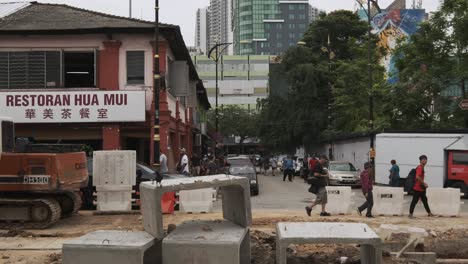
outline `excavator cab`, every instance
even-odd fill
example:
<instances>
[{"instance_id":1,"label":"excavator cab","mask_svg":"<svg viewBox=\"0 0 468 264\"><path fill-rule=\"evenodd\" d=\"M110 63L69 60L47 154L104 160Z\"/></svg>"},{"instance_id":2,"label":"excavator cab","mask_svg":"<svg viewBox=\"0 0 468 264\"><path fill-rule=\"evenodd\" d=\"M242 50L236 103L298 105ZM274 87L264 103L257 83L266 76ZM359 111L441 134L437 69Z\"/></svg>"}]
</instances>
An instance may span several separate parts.
<instances>
[{"instance_id":1,"label":"excavator cab","mask_svg":"<svg viewBox=\"0 0 468 264\"><path fill-rule=\"evenodd\" d=\"M0 117L0 154L2 153L7 152L13 152L14 146L15 137L14 132L14 124L12 120L6 118ZM0 160L1 158L1 154L0 156Z\"/></svg>"}]
</instances>

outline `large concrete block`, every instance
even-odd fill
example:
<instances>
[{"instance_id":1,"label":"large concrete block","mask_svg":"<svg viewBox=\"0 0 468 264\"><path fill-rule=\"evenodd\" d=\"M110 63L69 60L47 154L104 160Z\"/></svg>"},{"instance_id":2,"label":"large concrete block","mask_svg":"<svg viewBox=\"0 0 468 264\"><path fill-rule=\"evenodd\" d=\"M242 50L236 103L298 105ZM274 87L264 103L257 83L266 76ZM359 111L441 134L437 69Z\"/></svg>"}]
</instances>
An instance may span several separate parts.
<instances>
[{"instance_id":1,"label":"large concrete block","mask_svg":"<svg viewBox=\"0 0 468 264\"><path fill-rule=\"evenodd\" d=\"M136 151L93 151L93 186L114 185L136 185Z\"/></svg>"},{"instance_id":2,"label":"large concrete block","mask_svg":"<svg viewBox=\"0 0 468 264\"><path fill-rule=\"evenodd\" d=\"M208 189L190 190L184 190L179 192L179 204L181 212L192 213L208 213L213 211L214 194L217 192L212 188L206 188Z\"/></svg>"},{"instance_id":3,"label":"large concrete block","mask_svg":"<svg viewBox=\"0 0 468 264\"><path fill-rule=\"evenodd\" d=\"M327 209L330 213L335 214L350 214L352 211L353 200L352 197L354 193L352 193L351 187L347 186L326 186L327 193L328 197Z\"/></svg>"},{"instance_id":4,"label":"large concrete block","mask_svg":"<svg viewBox=\"0 0 468 264\"><path fill-rule=\"evenodd\" d=\"M432 213L436 215L452 217L459 216L462 202L461 201L461 194L460 189L452 188L435 188L431 187L427 189L427 196L429 205Z\"/></svg>"},{"instance_id":5,"label":"large concrete block","mask_svg":"<svg viewBox=\"0 0 468 264\"><path fill-rule=\"evenodd\" d=\"M401 226L397 225L382 224L376 231L380 238L385 242L389 242L397 240L404 240L399 242L406 244L414 239L418 239L415 244L420 244L424 243L424 238L428 237L428 234L425 229L416 227Z\"/></svg>"},{"instance_id":6,"label":"large concrete block","mask_svg":"<svg viewBox=\"0 0 468 264\"><path fill-rule=\"evenodd\" d=\"M156 241L151 235L145 232L118 231L108 230L106 231L97 231L93 232L74 240L69 241L63 244L62 252L64 264L151 264L161 263L161 243Z\"/></svg>"},{"instance_id":7,"label":"large concrete block","mask_svg":"<svg viewBox=\"0 0 468 264\"><path fill-rule=\"evenodd\" d=\"M281 222L276 225L277 236L276 239L276 264L286 264L287 258L286 249L291 244L361 244L361 263L368 264L380 264L382 260L381 240L373 230L368 225L359 223L312 223L308 222L302 223L285 223Z\"/></svg>"},{"instance_id":8,"label":"large concrete block","mask_svg":"<svg viewBox=\"0 0 468 264\"><path fill-rule=\"evenodd\" d=\"M223 201L222 199L223 215L224 219L232 221L234 223L243 227L250 227L252 219L251 213L250 192L249 180L244 177L240 177L224 175L216 175L212 176L192 177L188 178L164 180L160 187L154 182L143 182L140 186L141 212L142 212L144 229L158 239L162 239L164 236L161 202L162 195L167 192L175 192L183 190L190 190L210 188L218 188L222 193Z\"/></svg>"},{"instance_id":9,"label":"large concrete block","mask_svg":"<svg viewBox=\"0 0 468 264\"><path fill-rule=\"evenodd\" d=\"M178 226L176 230L170 233L162 242L163 264L184 264L188 263L195 264L250 264L250 242L249 229L237 225L229 221L191 221Z\"/></svg>"},{"instance_id":10,"label":"large concrete block","mask_svg":"<svg viewBox=\"0 0 468 264\"><path fill-rule=\"evenodd\" d=\"M130 211L132 206L132 185L110 185L106 186L96 186L97 196L97 211Z\"/></svg>"},{"instance_id":11,"label":"large concrete block","mask_svg":"<svg viewBox=\"0 0 468 264\"><path fill-rule=\"evenodd\" d=\"M399 216L403 215L404 197L404 192L403 188L374 186L373 191L373 197L374 203L373 210L373 214L378 215L384 215L393 216L397 215Z\"/></svg>"}]
</instances>

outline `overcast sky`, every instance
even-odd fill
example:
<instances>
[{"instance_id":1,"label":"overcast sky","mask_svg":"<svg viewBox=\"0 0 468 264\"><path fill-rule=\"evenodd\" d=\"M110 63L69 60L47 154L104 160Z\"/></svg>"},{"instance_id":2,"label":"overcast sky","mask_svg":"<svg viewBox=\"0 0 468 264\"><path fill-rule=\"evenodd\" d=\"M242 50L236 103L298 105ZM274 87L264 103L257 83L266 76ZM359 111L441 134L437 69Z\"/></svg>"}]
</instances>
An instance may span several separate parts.
<instances>
[{"instance_id":1,"label":"overcast sky","mask_svg":"<svg viewBox=\"0 0 468 264\"><path fill-rule=\"evenodd\" d=\"M198 8L208 6L210 0L160 0L160 21L164 23L175 24L180 26L185 41L188 46L193 45L194 41L195 23L195 15ZM38 0L38 2L61 3L121 16L129 16L129 0ZM154 0L132 0L133 12L133 17L148 20L154 20ZM351 0L308 0L312 5L324 10L329 11L340 9L346 9L353 10L355 7L355 1ZM423 0L423 8L430 12L435 11L439 5L440 0ZM379 0L379 4L383 9L390 4L394 0ZM14 0L0 0L2 2L11 2ZM407 4L411 6L412 0L407 0Z\"/></svg>"}]
</instances>

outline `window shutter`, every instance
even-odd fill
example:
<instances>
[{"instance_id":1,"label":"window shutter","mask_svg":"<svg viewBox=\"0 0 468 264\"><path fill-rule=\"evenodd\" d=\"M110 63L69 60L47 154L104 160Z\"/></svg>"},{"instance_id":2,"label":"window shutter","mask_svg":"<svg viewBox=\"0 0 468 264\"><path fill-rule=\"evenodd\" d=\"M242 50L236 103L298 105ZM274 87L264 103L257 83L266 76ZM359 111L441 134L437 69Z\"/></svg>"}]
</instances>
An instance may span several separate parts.
<instances>
[{"instance_id":1,"label":"window shutter","mask_svg":"<svg viewBox=\"0 0 468 264\"><path fill-rule=\"evenodd\" d=\"M145 64L144 57L144 51L127 51L127 84L144 84L144 62Z\"/></svg>"},{"instance_id":2,"label":"window shutter","mask_svg":"<svg viewBox=\"0 0 468 264\"><path fill-rule=\"evenodd\" d=\"M8 52L0 52L0 89L8 89Z\"/></svg>"},{"instance_id":3,"label":"window shutter","mask_svg":"<svg viewBox=\"0 0 468 264\"><path fill-rule=\"evenodd\" d=\"M46 54L46 87L49 88L54 88L59 87L61 86L60 82L61 78L61 71L60 67L61 63L61 59L60 52L58 51L47 51Z\"/></svg>"},{"instance_id":4,"label":"window shutter","mask_svg":"<svg viewBox=\"0 0 468 264\"><path fill-rule=\"evenodd\" d=\"M27 74L28 62L27 64L28 56L28 52L11 52L9 55L9 62L10 84L10 89L21 89L28 88L27 83Z\"/></svg>"},{"instance_id":5,"label":"window shutter","mask_svg":"<svg viewBox=\"0 0 468 264\"><path fill-rule=\"evenodd\" d=\"M28 88L44 88L46 87L45 83L46 69L45 70L46 63L45 52L39 51L37 52L29 52L28 55Z\"/></svg>"}]
</instances>

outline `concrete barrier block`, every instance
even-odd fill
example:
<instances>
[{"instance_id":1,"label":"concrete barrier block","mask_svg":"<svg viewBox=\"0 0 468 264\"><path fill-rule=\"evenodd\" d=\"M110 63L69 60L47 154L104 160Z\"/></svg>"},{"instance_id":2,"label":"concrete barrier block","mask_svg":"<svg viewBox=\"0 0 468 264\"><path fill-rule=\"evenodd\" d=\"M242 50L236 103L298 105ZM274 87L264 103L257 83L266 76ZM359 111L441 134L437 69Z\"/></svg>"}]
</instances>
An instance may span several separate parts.
<instances>
[{"instance_id":1,"label":"concrete barrier block","mask_svg":"<svg viewBox=\"0 0 468 264\"><path fill-rule=\"evenodd\" d=\"M161 263L161 243L156 241L151 235L145 232L118 231L110 230L98 231L93 232L74 240L69 241L63 244L62 252L64 264L103 264L107 263L118 264L148 264Z\"/></svg>"},{"instance_id":2,"label":"concrete barrier block","mask_svg":"<svg viewBox=\"0 0 468 264\"><path fill-rule=\"evenodd\" d=\"M312 223L308 222L302 223L288 223L282 222L276 224L276 264L286 264L287 258L286 249L291 244L361 244L361 263L368 264L378 264L382 263L381 239L377 235L368 225L357 223Z\"/></svg>"},{"instance_id":3,"label":"concrete barrier block","mask_svg":"<svg viewBox=\"0 0 468 264\"><path fill-rule=\"evenodd\" d=\"M213 188L206 188L208 189L191 190L179 191L179 200L180 210L187 213L207 213L212 212L213 208Z\"/></svg>"},{"instance_id":4,"label":"concrete barrier block","mask_svg":"<svg viewBox=\"0 0 468 264\"><path fill-rule=\"evenodd\" d=\"M127 211L131 210L132 201L131 197L132 191L132 186L128 185L112 185L108 186L96 186L97 198L97 211Z\"/></svg>"},{"instance_id":5,"label":"concrete barrier block","mask_svg":"<svg viewBox=\"0 0 468 264\"><path fill-rule=\"evenodd\" d=\"M163 261L164 264L184 264L188 263L211 264L250 264L250 243L249 228L241 227L229 221L193 221L186 222L179 226L164 239L162 243Z\"/></svg>"},{"instance_id":6,"label":"concrete barrier block","mask_svg":"<svg viewBox=\"0 0 468 264\"><path fill-rule=\"evenodd\" d=\"M141 209L143 218L143 223L144 229L158 239L162 239L164 235L161 206L161 198L164 193L169 192L176 192L186 190L192 190L210 188L218 188L222 193L223 218L243 227L249 227L252 222L250 196L250 189L249 180L244 177L240 177L224 175L215 175L213 176L191 177L187 178L164 180L160 186L152 182L143 182L140 186Z\"/></svg>"},{"instance_id":7,"label":"concrete barrier block","mask_svg":"<svg viewBox=\"0 0 468 264\"><path fill-rule=\"evenodd\" d=\"M403 215L404 196L404 192L403 188L374 186L373 191L373 197L374 203L373 210L373 214L380 215L395 216L395 215L399 216Z\"/></svg>"},{"instance_id":8,"label":"concrete barrier block","mask_svg":"<svg viewBox=\"0 0 468 264\"><path fill-rule=\"evenodd\" d=\"M427 196L429 205L432 213L436 215L442 216L453 217L459 216L461 208L461 195L460 189L452 188L437 188L429 187L427 190Z\"/></svg>"},{"instance_id":9,"label":"concrete barrier block","mask_svg":"<svg viewBox=\"0 0 468 264\"><path fill-rule=\"evenodd\" d=\"M401 226L397 225L382 224L376 231L379 236L384 242L391 241L400 240L404 241L397 241L406 244L414 239L418 239L415 244L424 244L424 238L428 237L428 234L425 229L416 227Z\"/></svg>"},{"instance_id":10,"label":"concrete barrier block","mask_svg":"<svg viewBox=\"0 0 468 264\"><path fill-rule=\"evenodd\" d=\"M352 197L353 195L351 187L347 186L326 186L327 193L328 197L327 210L332 214L351 214L352 210L353 201Z\"/></svg>"},{"instance_id":11,"label":"concrete barrier block","mask_svg":"<svg viewBox=\"0 0 468 264\"><path fill-rule=\"evenodd\" d=\"M136 151L93 151L93 185L97 186L110 185L136 185Z\"/></svg>"}]
</instances>

